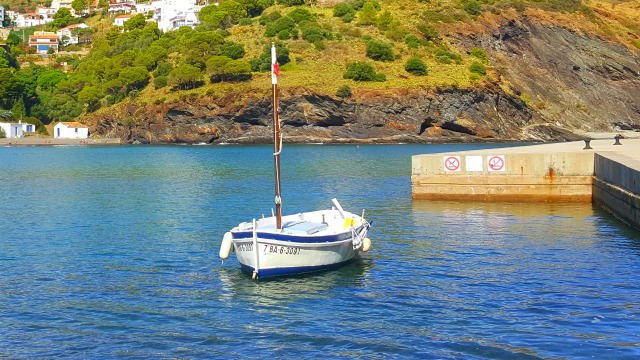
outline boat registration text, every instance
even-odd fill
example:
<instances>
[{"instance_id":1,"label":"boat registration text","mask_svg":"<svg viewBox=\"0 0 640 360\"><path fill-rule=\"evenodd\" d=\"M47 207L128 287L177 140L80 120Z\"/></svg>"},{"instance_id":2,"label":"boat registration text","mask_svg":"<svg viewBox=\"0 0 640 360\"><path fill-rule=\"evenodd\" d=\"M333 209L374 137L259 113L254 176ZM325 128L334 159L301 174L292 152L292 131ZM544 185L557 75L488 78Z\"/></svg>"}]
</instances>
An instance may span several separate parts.
<instances>
[{"instance_id":1,"label":"boat registration text","mask_svg":"<svg viewBox=\"0 0 640 360\"><path fill-rule=\"evenodd\" d=\"M266 244L260 246L263 246L263 254L274 254L293 255L297 255L301 253L301 249L296 247L283 246L279 245L270 245ZM235 247L237 252L253 251L253 243L245 243L241 244L237 244Z\"/></svg>"}]
</instances>

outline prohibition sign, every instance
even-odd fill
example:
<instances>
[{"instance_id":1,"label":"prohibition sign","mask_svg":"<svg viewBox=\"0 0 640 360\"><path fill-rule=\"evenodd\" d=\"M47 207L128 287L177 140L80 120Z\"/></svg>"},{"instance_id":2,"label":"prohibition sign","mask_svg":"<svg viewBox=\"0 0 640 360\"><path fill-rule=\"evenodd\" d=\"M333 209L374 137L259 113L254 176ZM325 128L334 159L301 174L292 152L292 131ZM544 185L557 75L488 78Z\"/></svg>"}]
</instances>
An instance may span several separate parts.
<instances>
[{"instance_id":1,"label":"prohibition sign","mask_svg":"<svg viewBox=\"0 0 640 360\"><path fill-rule=\"evenodd\" d=\"M447 157L449 158L445 158L444 164L445 168L445 171L459 171L460 167L460 161L458 157Z\"/></svg>"},{"instance_id":2,"label":"prohibition sign","mask_svg":"<svg viewBox=\"0 0 640 360\"><path fill-rule=\"evenodd\" d=\"M493 156L488 159L488 165L490 170L493 171L504 171L504 164L505 166L504 158L501 156Z\"/></svg>"}]
</instances>

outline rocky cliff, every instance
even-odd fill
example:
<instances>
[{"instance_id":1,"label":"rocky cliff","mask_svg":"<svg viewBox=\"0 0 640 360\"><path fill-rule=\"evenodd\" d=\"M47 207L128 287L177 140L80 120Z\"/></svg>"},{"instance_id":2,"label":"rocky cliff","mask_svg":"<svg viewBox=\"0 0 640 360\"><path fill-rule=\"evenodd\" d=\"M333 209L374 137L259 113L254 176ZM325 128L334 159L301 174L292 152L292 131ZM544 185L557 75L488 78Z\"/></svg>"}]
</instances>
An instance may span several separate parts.
<instances>
[{"instance_id":1,"label":"rocky cliff","mask_svg":"<svg viewBox=\"0 0 640 360\"><path fill-rule=\"evenodd\" d=\"M618 128L640 128L640 63L637 51L595 35L570 29L559 24L531 19L525 15L517 18L502 18L487 24L479 23L473 28L451 33L455 43L466 50L479 46L486 50L494 73L472 88L448 88L417 90L392 89L383 91L357 90L352 98L346 99L315 93L306 89L285 89L280 97L280 118L282 122L285 142L423 142L480 141L553 141L578 139L580 131L611 131ZM239 103L233 94L220 98L200 98L158 105L138 105L130 103L108 113L93 116L88 120L92 133L105 137L120 137L123 141L133 143L264 143L272 141L272 108L269 96L241 96L246 100Z\"/></svg>"}]
</instances>

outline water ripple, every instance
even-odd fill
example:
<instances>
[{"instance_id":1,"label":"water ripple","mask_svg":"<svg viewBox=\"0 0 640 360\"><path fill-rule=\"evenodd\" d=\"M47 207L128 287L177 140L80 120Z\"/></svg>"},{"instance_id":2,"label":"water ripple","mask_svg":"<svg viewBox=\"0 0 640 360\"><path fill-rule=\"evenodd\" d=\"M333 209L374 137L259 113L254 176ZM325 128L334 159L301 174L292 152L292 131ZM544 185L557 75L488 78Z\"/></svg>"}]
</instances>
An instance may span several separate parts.
<instances>
[{"instance_id":1,"label":"water ripple","mask_svg":"<svg viewBox=\"0 0 640 360\"><path fill-rule=\"evenodd\" d=\"M375 222L371 234L374 248L360 259L332 272L255 283L239 271L236 259L228 259L222 267L216 253L223 233L236 224L272 210L272 161L268 147L146 147L0 148L1 213L12 222L0 235L0 358L353 358L392 359L396 358L485 359L609 358L628 359L640 357L640 285L640 235L592 205L540 204L479 204L444 202L413 202L410 198L410 154L459 150L474 145L366 146L324 146L288 146L283 154L283 196L287 213L328 205L331 197L338 196L345 209L366 209L365 215Z\"/></svg>"}]
</instances>

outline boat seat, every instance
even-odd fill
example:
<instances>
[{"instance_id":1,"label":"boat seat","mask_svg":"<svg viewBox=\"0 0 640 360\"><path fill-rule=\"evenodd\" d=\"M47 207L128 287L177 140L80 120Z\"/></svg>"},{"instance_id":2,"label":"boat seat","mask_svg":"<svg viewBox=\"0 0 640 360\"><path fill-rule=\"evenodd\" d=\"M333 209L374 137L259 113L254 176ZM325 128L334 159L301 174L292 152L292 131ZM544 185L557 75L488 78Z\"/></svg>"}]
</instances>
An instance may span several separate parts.
<instances>
[{"instance_id":1,"label":"boat seat","mask_svg":"<svg viewBox=\"0 0 640 360\"><path fill-rule=\"evenodd\" d=\"M283 231L289 233L294 233L305 234L310 235L326 229L329 226L325 223L318 223L303 221L301 222L288 222L283 225Z\"/></svg>"}]
</instances>

